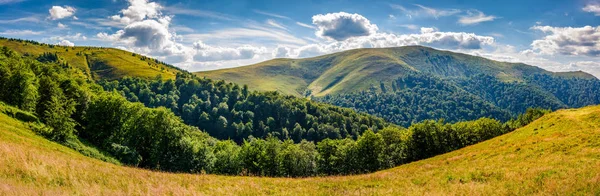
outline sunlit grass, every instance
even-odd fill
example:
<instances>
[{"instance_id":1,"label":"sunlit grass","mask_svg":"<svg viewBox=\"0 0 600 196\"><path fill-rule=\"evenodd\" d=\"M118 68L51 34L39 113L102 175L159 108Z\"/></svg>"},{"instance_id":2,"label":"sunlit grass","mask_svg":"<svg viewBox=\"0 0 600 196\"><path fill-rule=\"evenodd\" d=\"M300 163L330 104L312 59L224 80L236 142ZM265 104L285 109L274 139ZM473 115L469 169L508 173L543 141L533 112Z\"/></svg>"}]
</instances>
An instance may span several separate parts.
<instances>
[{"instance_id":1,"label":"sunlit grass","mask_svg":"<svg viewBox=\"0 0 600 196\"><path fill-rule=\"evenodd\" d=\"M278 178L239 177L193 174L172 174L114 165L84 156L70 149L37 136L29 130L26 125L0 113L0 192L9 195L61 194L106 195L122 194L129 195L187 195L192 194L215 195L255 195L260 194L299 195L437 195L441 194L462 195L510 195L533 194L568 195L575 194L596 195L600 194L600 105L581 109L563 110L547 115L525 127L505 135L443 155L371 174L353 176L321 177L297 179Z\"/></svg>"},{"instance_id":2,"label":"sunlit grass","mask_svg":"<svg viewBox=\"0 0 600 196\"><path fill-rule=\"evenodd\" d=\"M159 75L165 79L174 79L178 70L171 67L160 64L151 59L142 59L140 55L133 56L131 52L112 48L80 47L68 47L58 46L50 47L46 45L37 45L29 43L0 39L0 46L6 46L11 49L22 54L39 55L45 52L55 53L66 62L70 65L81 69L84 73L97 79L117 79L125 76L147 78L154 78Z\"/></svg>"}]
</instances>

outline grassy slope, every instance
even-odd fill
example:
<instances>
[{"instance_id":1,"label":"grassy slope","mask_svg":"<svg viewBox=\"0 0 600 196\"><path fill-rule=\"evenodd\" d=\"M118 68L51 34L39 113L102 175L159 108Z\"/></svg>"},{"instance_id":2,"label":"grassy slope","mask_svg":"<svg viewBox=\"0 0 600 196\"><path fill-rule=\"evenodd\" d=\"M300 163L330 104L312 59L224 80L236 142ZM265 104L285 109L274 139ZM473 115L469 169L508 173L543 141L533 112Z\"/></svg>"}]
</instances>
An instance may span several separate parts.
<instances>
[{"instance_id":1,"label":"grassy slope","mask_svg":"<svg viewBox=\"0 0 600 196\"><path fill-rule=\"evenodd\" d=\"M505 81L521 81L522 76L534 73L545 73L568 77L594 78L592 75L582 72L552 73L536 67L523 64L499 62L479 57L418 46L406 46L408 47L386 48L356 49L307 59L277 59L243 67L203 72L197 72L196 75L217 79L221 79L240 84L246 84L257 90L275 90L284 93L298 96L303 94L304 90L310 89L315 96L322 96L328 94L343 93L366 89L373 85L378 86L380 81L389 82L403 75L409 70L415 70L423 72L432 73L441 77L463 77L475 73L484 73L496 76Z\"/></svg>"},{"instance_id":2,"label":"grassy slope","mask_svg":"<svg viewBox=\"0 0 600 196\"><path fill-rule=\"evenodd\" d=\"M23 124L0 113L0 188L0 195L69 194L97 194L112 195L116 193L142 195L152 194L161 195L165 194L250 195L262 194L343 195L353 195L372 194L378 195L433 194L481 195L510 194L552 194L561 195L578 193L591 195L600 194L600 105L579 109L563 110L547 115L525 127L494 139L433 158L366 175L296 179L243 177L162 173L113 165L83 156L67 148L48 141L35 135Z\"/></svg>"},{"instance_id":3,"label":"grassy slope","mask_svg":"<svg viewBox=\"0 0 600 196\"><path fill-rule=\"evenodd\" d=\"M66 47L58 46L50 47L47 45L36 45L29 43L0 39L0 47L5 46L22 54L27 53L35 55L41 54L45 52L56 53L72 66L82 69L86 74L95 76L94 78L112 79L121 78L125 76L136 77L153 78L160 74L164 78L174 78L178 70L172 68L158 63L151 59L141 60L140 55L132 56L131 52L121 50L112 48L98 48L76 47ZM83 55L76 55L80 53Z\"/></svg>"}]
</instances>

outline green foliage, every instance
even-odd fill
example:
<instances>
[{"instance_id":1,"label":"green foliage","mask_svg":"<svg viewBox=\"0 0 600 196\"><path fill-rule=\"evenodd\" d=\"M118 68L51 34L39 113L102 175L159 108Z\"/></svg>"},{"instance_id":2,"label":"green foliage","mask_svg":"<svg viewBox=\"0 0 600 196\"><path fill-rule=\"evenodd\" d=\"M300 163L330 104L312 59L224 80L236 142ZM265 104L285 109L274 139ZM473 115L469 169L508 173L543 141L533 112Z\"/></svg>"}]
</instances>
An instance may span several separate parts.
<instances>
[{"instance_id":1,"label":"green foliage","mask_svg":"<svg viewBox=\"0 0 600 196\"><path fill-rule=\"evenodd\" d=\"M469 120L474 120L483 117L493 117L504 121L510 118L509 113L497 107L474 95L462 90L451 83L442 80L437 77L418 73L411 73L399 78L391 83L393 88L384 92L373 90L320 97L313 99L323 102L343 107L353 108L360 112L372 114L383 118L391 122L404 126L409 126L414 123L423 121L429 119L444 119L450 122L455 122Z\"/></svg>"},{"instance_id":2,"label":"green foliage","mask_svg":"<svg viewBox=\"0 0 600 196\"><path fill-rule=\"evenodd\" d=\"M291 139L295 142L299 142L304 139L311 141L319 141L326 138L337 139L349 137L356 138L369 127L375 130L381 129L388 124L381 119L358 113L351 110L318 103L304 99L280 95L274 92L248 92L247 87L243 87L230 83L199 78L187 75L179 74L176 80L164 80L156 79L151 81L134 78L126 78L120 81L102 82L101 84L108 91L116 90L130 101L139 101L150 107L166 107L182 118L186 124L193 125L205 130L211 135L220 139L231 139L239 143L251 136L258 138L276 137L281 140ZM315 130L311 134L307 133L311 129Z\"/></svg>"},{"instance_id":3,"label":"green foliage","mask_svg":"<svg viewBox=\"0 0 600 196\"><path fill-rule=\"evenodd\" d=\"M391 90L382 91L372 90L346 94L330 95L313 99L315 100L339 106L353 108L360 112L372 114L403 126L409 126L414 123L429 119L443 119L448 122L456 122L487 117L505 121L522 113L526 112L526 108L545 107L553 110L570 107L579 107L587 105L600 103L600 80L592 79L573 78L569 79L561 78L547 74L538 74L526 78L531 83L517 82L504 82L492 76L481 74L476 74L469 77L453 79L444 79L431 75L419 73L410 73L393 81Z\"/></svg>"}]
</instances>

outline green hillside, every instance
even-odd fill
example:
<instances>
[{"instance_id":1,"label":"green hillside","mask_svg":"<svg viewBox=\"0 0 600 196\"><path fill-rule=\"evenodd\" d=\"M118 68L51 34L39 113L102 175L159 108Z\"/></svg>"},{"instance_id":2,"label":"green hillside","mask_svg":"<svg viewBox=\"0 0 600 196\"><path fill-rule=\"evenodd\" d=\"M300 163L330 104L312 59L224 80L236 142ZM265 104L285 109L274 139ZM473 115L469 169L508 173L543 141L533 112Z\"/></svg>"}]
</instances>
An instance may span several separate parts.
<instances>
[{"instance_id":1,"label":"green hillside","mask_svg":"<svg viewBox=\"0 0 600 196\"><path fill-rule=\"evenodd\" d=\"M177 68L147 57L122 50L111 48L87 47L71 47L43 44L31 41L18 40L14 39L8 39L0 37L0 47L7 47L19 53L37 56L46 53L57 54L62 61L82 70L84 74L98 80L101 79L118 79L127 76L131 77L154 78L159 76L165 79L174 78L177 73L182 71Z\"/></svg>"},{"instance_id":2,"label":"green hillside","mask_svg":"<svg viewBox=\"0 0 600 196\"><path fill-rule=\"evenodd\" d=\"M36 135L29 129L29 125L0 113L0 166L0 193L8 195L36 195L55 194L112 195L116 194L139 195L155 194L178 195L193 194L228 195L362 195L366 193L378 195L518 195L529 194L552 195L600 195L600 129L599 125L600 105L578 109L561 110L545 116L525 127L493 139L446 154L371 174L348 176L298 178L232 177L228 176L163 173L116 165L83 156L77 152Z\"/></svg>"},{"instance_id":3,"label":"green hillside","mask_svg":"<svg viewBox=\"0 0 600 196\"><path fill-rule=\"evenodd\" d=\"M498 62L480 57L419 46L405 46L407 47L357 49L306 59L277 59L243 67L194 73L199 76L230 81L241 84L247 84L254 89L279 92L296 96L310 96L313 100L353 109L378 116L397 124L405 126L428 119L444 119L450 122L476 119L482 117L490 117L501 120L507 120L524 112L527 108L540 107L552 109L582 107L588 105L600 104L600 80L589 74L582 72L550 72L537 67L519 63Z\"/></svg>"},{"instance_id":4,"label":"green hillside","mask_svg":"<svg viewBox=\"0 0 600 196\"><path fill-rule=\"evenodd\" d=\"M413 71L430 74L443 78L465 78L471 75L478 74L492 75L504 81L523 81L526 76L533 74L549 74L564 77L573 77L591 79L596 77L583 72L553 73L536 67L518 63L512 63L500 62L474 56L446 51L420 46L405 46L407 47L356 49L312 58L300 59L276 59L248 66L211 71L196 72L195 75L216 79L221 79L240 84L246 84L255 89L266 91L279 91L286 94L301 96L307 95L306 90L310 91L310 95L319 96L355 92L367 89L374 85L379 87L380 81L389 84L394 80Z\"/></svg>"}]
</instances>

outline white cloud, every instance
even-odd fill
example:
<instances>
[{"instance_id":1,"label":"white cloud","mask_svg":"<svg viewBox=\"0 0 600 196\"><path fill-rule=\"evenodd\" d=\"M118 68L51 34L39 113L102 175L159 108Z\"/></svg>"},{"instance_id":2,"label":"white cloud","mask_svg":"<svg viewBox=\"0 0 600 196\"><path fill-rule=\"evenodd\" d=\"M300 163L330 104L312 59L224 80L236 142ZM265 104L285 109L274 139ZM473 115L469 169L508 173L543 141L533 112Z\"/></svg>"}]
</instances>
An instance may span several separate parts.
<instances>
[{"instance_id":1,"label":"white cloud","mask_svg":"<svg viewBox=\"0 0 600 196\"><path fill-rule=\"evenodd\" d=\"M274 17L282 19L286 19L291 20L291 18L289 18L289 17L277 14L266 12L258 10L252 10L256 13L267 16Z\"/></svg>"},{"instance_id":2,"label":"white cloud","mask_svg":"<svg viewBox=\"0 0 600 196\"><path fill-rule=\"evenodd\" d=\"M184 40L194 42L197 40L229 40L227 41L236 40L246 40L250 39L263 41L283 43L297 45L303 45L308 43L305 40L297 38L289 33L284 31L256 26L251 26L247 28L232 28L222 29L203 34L188 34L183 36Z\"/></svg>"},{"instance_id":3,"label":"white cloud","mask_svg":"<svg viewBox=\"0 0 600 196\"><path fill-rule=\"evenodd\" d=\"M59 22L57 25L58 28L63 29L68 28L68 26L63 24Z\"/></svg>"},{"instance_id":4,"label":"white cloud","mask_svg":"<svg viewBox=\"0 0 600 196\"><path fill-rule=\"evenodd\" d=\"M582 9L583 11L593 13L596 15L594 16L600 16L600 4L589 4L587 5L583 8Z\"/></svg>"},{"instance_id":5,"label":"white cloud","mask_svg":"<svg viewBox=\"0 0 600 196\"><path fill-rule=\"evenodd\" d=\"M68 40L61 40L61 41L56 44L59 45L64 46L68 46L70 47L75 46L75 44Z\"/></svg>"},{"instance_id":6,"label":"white cloud","mask_svg":"<svg viewBox=\"0 0 600 196\"><path fill-rule=\"evenodd\" d=\"M54 36L49 38L50 41L70 40L80 41L83 40L83 41L87 40L87 37L81 34L81 33L77 33L73 35L59 36Z\"/></svg>"},{"instance_id":7,"label":"white cloud","mask_svg":"<svg viewBox=\"0 0 600 196\"><path fill-rule=\"evenodd\" d=\"M282 29L287 31L288 30L284 25L280 24L275 21L271 19L268 19L266 23L269 25L270 25L277 28Z\"/></svg>"},{"instance_id":8,"label":"white cloud","mask_svg":"<svg viewBox=\"0 0 600 196\"><path fill-rule=\"evenodd\" d=\"M498 17L491 15L485 15L483 12L476 10L472 11L468 11L467 14L469 15L461 16L458 22L463 25L473 25L478 24L482 22L486 22L495 20Z\"/></svg>"},{"instance_id":9,"label":"white cloud","mask_svg":"<svg viewBox=\"0 0 600 196\"><path fill-rule=\"evenodd\" d=\"M320 14L313 16L313 24L317 26L318 30L315 34L320 37L327 38L339 41L345 40L352 37L368 36L377 33L378 28L375 24L371 24L369 20L361 15L357 14L351 14L343 12L337 13L329 13L324 15Z\"/></svg>"},{"instance_id":10,"label":"white cloud","mask_svg":"<svg viewBox=\"0 0 600 196\"><path fill-rule=\"evenodd\" d=\"M532 29L541 31L547 35L541 39L536 40L535 39L531 45L533 50L541 54L554 55L552 54L573 55L600 56L600 27L585 26L583 27L563 27L541 26L534 26Z\"/></svg>"},{"instance_id":11,"label":"white cloud","mask_svg":"<svg viewBox=\"0 0 600 196\"><path fill-rule=\"evenodd\" d=\"M279 46L273 50L272 54L273 58L278 58L287 57L291 56L290 51L291 53L291 49L287 47L283 46Z\"/></svg>"},{"instance_id":12,"label":"white cloud","mask_svg":"<svg viewBox=\"0 0 600 196\"><path fill-rule=\"evenodd\" d=\"M391 4L390 6L394 9L399 10L408 17L410 18L417 17L432 17L436 18L436 19L440 17L451 16L459 13L463 11L456 9L439 9L428 7L418 4L414 4L412 5L418 8L416 9L409 9L403 6L395 4Z\"/></svg>"},{"instance_id":13,"label":"white cloud","mask_svg":"<svg viewBox=\"0 0 600 196\"><path fill-rule=\"evenodd\" d=\"M7 20L0 20L0 24L10 24L19 23L28 22L39 23L40 21L41 20L36 17L32 16L28 16L30 17L24 17L15 19Z\"/></svg>"},{"instance_id":14,"label":"white cloud","mask_svg":"<svg viewBox=\"0 0 600 196\"><path fill-rule=\"evenodd\" d=\"M251 59L256 57L257 55L266 53L268 49L264 48L253 47L255 46L246 45L235 48L215 47L207 45L200 41L194 43L194 48L196 52L194 56L194 60L202 62L219 61L224 61L246 59Z\"/></svg>"},{"instance_id":15,"label":"white cloud","mask_svg":"<svg viewBox=\"0 0 600 196\"><path fill-rule=\"evenodd\" d=\"M308 28L312 29L316 29L317 28L311 25L299 22L296 22L297 25Z\"/></svg>"},{"instance_id":16,"label":"white cloud","mask_svg":"<svg viewBox=\"0 0 600 196\"><path fill-rule=\"evenodd\" d=\"M0 0L0 5L8 4L19 3L24 1L26 0Z\"/></svg>"},{"instance_id":17,"label":"white cloud","mask_svg":"<svg viewBox=\"0 0 600 196\"><path fill-rule=\"evenodd\" d=\"M401 27L408 28L406 29L414 30L419 29L419 26L412 24L405 24L403 25L398 25Z\"/></svg>"},{"instance_id":18,"label":"white cloud","mask_svg":"<svg viewBox=\"0 0 600 196\"><path fill-rule=\"evenodd\" d=\"M64 18L69 17L74 15L76 11L76 9L70 6L63 6L65 7L59 6L52 6L49 10L50 15L49 18L53 20L63 19Z\"/></svg>"},{"instance_id":19,"label":"white cloud","mask_svg":"<svg viewBox=\"0 0 600 196\"><path fill-rule=\"evenodd\" d=\"M39 35L43 33L42 31L23 30L22 30L6 30L8 31L0 32L0 35L11 35L9 36L19 35L23 36L24 35Z\"/></svg>"},{"instance_id":20,"label":"white cloud","mask_svg":"<svg viewBox=\"0 0 600 196\"><path fill-rule=\"evenodd\" d=\"M161 14L160 11L162 8L160 5L154 2L149 2L146 0L128 0L130 6L126 9L120 11L121 15L117 15L111 16L111 19L118 21L124 24L132 24L130 23L141 21L147 18L157 18Z\"/></svg>"},{"instance_id":21,"label":"white cloud","mask_svg":"<svg viewBox=\"0 0 600 196\"><path fill-rule=\"evenodd\" d=\"M171 6L167 7L162 8L167 14L180 15L185 15L199 17L211 18L216 19L230 21L234 20L233 17L228 15L216 12L205 10L195 9L191 9L180 6Z\"/></svg>"},{"instance_id":22,"label":"white cloud","mask_svg":"<svg viewBox=\"0 0 600 196\"><path fill-rule=\"evenodd\" d=\"M368 36L354 37L341 41L332 41L328 43L319 43L306 45L288 50L290 52L284 52L280 46L273 53L275 57L285 57L281 55L287 53L286 57L299 58L310 57L357 48L373 48L396 47L412 45L425 45L445 49L470 51L480 49L484 46L490 46L495 44L493 37L476 35L472 33L458 32L440 32L437 28L421 28L421 32L417 34L402 34L380 33L376 33Z\"/></svg>"},{"instance_id":23,"label":"white cloud","mask_svg":"<svg viewBox=\"0 0 600 196\"><path fill-rule=\"evenodd\" d=\"M122 29L110 34L102 32L95 35L102 40L109 41L118 46L121 46L131 51L162 57L172 63L180 63L192 60L193 53L192 49L174 41L175 35L169 31L169 26L171 22L171 17L162 15L160 11L162 7L158 4L153 2L149 2L145 0L129 0L130 6L120 11L121 15L116 15L111 17L112 21L117 21L127 26Z\"/></svg>"}]
</instances>

